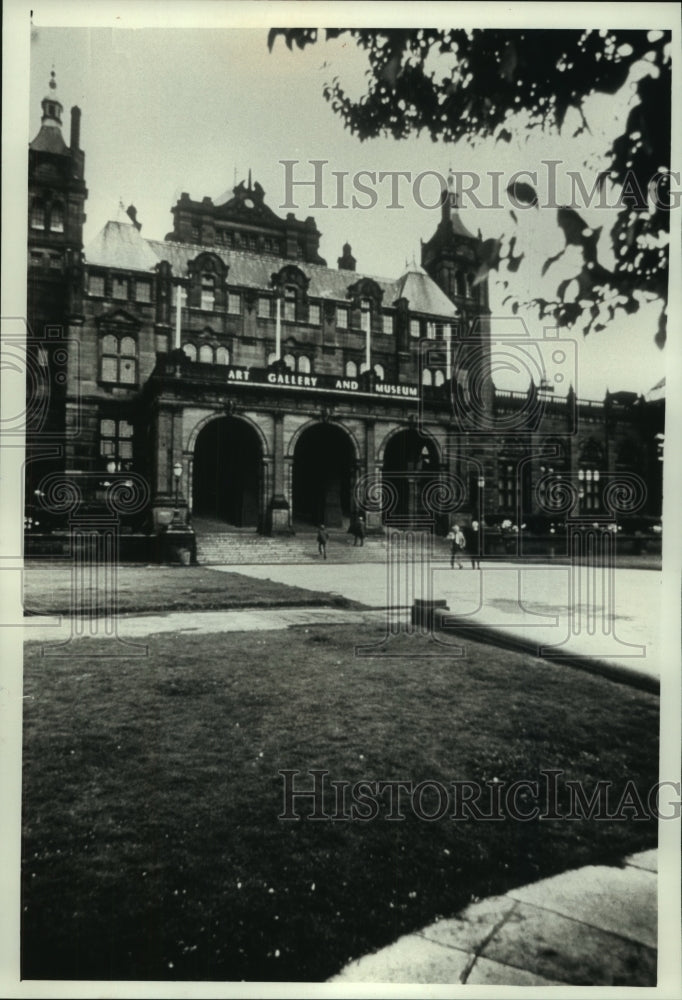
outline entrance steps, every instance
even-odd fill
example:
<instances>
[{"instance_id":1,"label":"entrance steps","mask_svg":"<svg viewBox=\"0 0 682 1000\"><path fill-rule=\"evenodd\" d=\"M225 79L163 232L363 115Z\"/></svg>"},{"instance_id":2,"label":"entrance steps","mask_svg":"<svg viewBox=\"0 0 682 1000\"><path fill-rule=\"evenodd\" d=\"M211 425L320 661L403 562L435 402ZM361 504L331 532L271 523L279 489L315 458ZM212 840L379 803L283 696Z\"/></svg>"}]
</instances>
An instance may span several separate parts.
<instances>
[{"instance_id":1,"label":"entrance steps","mask_svg":"<svg viewBox=\"0 0 682 1000\"><path fill-rule=\"evenodd\" d=\"M248 533L242 531L204 532L195 528L197 562L202 565L293 563L319 562L323 559L319 554L315 532L298 533L294 535L267 537L254 532ZM364 562L384 562L386 557L386 539L381 535L365 537L363 546L353 546L353 538L345 532L331 530L327 547L327 561L341 563Z\"/></svg>"},{"instance_id":2,"label":"entrance steps","mask_svg":"<svg viewBox=\"0 0 682 1000\"><path fill-rule=\"evenodd\" d=\"M240 529L228 528L218 523L196 520L193 525L196 535L196 547L197 561L200 565L299 564L321 562L322 558L318 552L316 531L299 530L294 534L269 537L256 533L254 529ZM329 530L329 540L327 544L327 561L333 563L385 563L387 556L387 540L384 533L369 531L362 546L353 546L353 536L342 528ZM433 559L440 562L449 559L450 544L442 537L433 537Z\"/></svg>"}]
</instances>

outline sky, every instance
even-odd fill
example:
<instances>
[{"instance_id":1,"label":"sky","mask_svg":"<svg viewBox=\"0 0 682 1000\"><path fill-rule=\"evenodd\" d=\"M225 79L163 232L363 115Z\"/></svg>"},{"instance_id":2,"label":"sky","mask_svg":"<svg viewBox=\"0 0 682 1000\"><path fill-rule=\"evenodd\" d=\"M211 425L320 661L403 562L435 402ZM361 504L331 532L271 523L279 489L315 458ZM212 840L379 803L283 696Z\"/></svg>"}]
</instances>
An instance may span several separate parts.
<instances>
[{"instance_id":1,"label":"sky","mask_svg":"<svg viewBox=\"0 0 682 1000\"><path fill-rule=\"evenodd\" d=\"M351 179L359 170L425 172L473 171L481 177L481 200L488 200L490 170L539 172L540 185L547 172L542 160L557 159L560 184L567 170L581 170L589 191L613 137L620 132L634 97L631 84L614 97L593 99L585 109L591 132L578 140L517 130L512 142L502 147L485 140L476 145L435 143L425 136L399 141L390 138L359 142L344 127L322 95L323 84L338 74L352 94L361 94L367 59L348 38L289 52L281 40L268 52L266 28L60 28L36 24L31 32L29 140L40 128L40 104L54 65L64 113L64 134L68 142L69 110L76 103L82 110L81 144L86 153L87 219L84 235L86 247L108 220L117 217L120 202L136 205L144 236L161 239L172 229L171 207L184 190L194 199L221 196L251 171L266 191L266 201L277 214L286 215L285 160L294 160L293 179L311 180L314 159L328 161L322 169L326 208L315 207L312 186L295 189L296 216L313 215L322 234L321 253L333 267L345 241L351 243L359 272L395 279L420 255L420 241L430 238L440 218L436 204L436 179L425 177L421 190L423 205L417 204L409 184L401 181L399 209L392 209L388 184L376 184L377 204L369 208L350 207ZM603 331L584 338L579 330L560 335L569 342L570 371L562 370L558 395L573 384L580 398L601 399L606 390L645 393L665 374L665 355L654 344L659 306L656 302L630 317L619 316ZM520 214L518 238L527 256L513 282L521 298L552 291L569 272L556 265L542 281L539 274L544 260L564 245L551 208ZM485 237L515 232L507 208L481 210L469 204L461 212L468 229ZM525 321L531 339L541 339L545 331L532 314L519 313L520 320L511 320L494 272L489 283L494 332ZM494 376L501 388L526 388L527 374L511 371ZM593 207L582 213L588 223L611 229L612 213ZM331 207L337 202L334 172L347 172L345 207ZM547 372L551 384L556 376L550 357ZM606 246L600 253L608 267Z\"/></svg>"}]
</instances>

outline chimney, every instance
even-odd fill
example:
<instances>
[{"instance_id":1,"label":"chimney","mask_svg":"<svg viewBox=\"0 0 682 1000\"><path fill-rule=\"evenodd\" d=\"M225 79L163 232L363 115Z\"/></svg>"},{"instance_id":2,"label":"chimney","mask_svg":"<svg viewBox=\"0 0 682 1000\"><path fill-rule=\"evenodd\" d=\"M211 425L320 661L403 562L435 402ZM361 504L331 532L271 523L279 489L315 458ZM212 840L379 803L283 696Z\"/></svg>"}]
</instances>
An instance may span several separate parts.
<instances>
[{"instance_id":1,"label":"chimney","mask_svg":"<svg viewBox=\"0 0 682 1000\"><path fill-rule=\"evenodd\" d=\"M128 215L137 231L139 232L141 229L141 224L137 220L137 212L136 208L131 204L126 210L126 214Z\"/></svg>"},{"instance_id":2,"label":"chimney","mask_svg":"<svg viewBox=\"0 0 682 1000\"><path fill-rule=\"evenodd\" d=\"M342 256L337 260L338 268L343 270L354 271L356 270L356 261L351 252L351 247L349 243L345 243L343 246Z\"/></svg>"},{"instance_id":3,"label":"chimney","mask_svg":"<svg viewBox=\"0 0 682 1000\"><path fill-rule=\"evenodd\" d=\"M80 141L80 131L81 109L74 105L71 110L70 146L71 150L78 150Z\"/></svg>"}]
</instances>

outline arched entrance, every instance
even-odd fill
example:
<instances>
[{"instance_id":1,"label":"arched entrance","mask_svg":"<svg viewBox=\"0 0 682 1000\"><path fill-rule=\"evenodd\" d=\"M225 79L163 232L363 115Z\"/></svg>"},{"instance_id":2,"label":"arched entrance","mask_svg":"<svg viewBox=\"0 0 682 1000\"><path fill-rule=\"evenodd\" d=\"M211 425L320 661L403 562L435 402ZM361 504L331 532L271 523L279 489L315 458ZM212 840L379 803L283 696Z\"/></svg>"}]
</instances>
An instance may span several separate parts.
<instances>
[{"instance_id":1,"label":"arched entrance","mask_svg":"<svg viewBox=\"0 0 682 1000\"><path fill-rule=\"evenodd\" d=\"M384 456L382 475L385 481L392 484L399 500L391 514L407 518L427 515L433 517L433 512L426 509L423 503L424 490L431 484L439 481L439 462L437 449L433 440L413 429L406 429L393 435L386 445Z\"/></svg>"},{"instance_id":2,"label":"arched entrance","mask_svg":"<svg viewBox=\"0 0 682 1000\"><path fill-rule=\"evenodd\" d=\"M293 459L293 520L303 526L323 524L329 527L340 527L351 512L351 495L353 460L353 449L350 437L343 429L336 425L321 423L312 426L303 431L296 443Z\"/></svg>"},{"instance_id":3,"label":"arched entrance","mask_svg":"<svg viewBox=\"0 0 682 1000\"><path fill-rule=\"evenodd\" d=\"M262 449L258 434L248 423L236 417L222 417L211 421L198 434L194 452L193 481L193 514L198 517L211 518L235 527L257 527L259 523L259 504Z\"/></svg>"}]
</instances>

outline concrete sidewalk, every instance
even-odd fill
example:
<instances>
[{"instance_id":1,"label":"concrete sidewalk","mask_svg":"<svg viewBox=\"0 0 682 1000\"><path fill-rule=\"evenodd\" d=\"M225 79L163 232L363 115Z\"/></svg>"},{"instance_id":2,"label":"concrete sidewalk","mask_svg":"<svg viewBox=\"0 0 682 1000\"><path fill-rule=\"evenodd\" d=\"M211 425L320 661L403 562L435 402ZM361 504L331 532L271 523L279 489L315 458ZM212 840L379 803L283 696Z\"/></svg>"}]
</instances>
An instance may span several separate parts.
<instances>
[{"instance_id":1,"label":"concrete sidewalk","mask_svg":"<svg viewBox=\"0 0 682 1000\"><path fill-rule=\"evenodd\" d=\"M329 982L342 984L354 982L536 986L551 985L644 987L657 985L657 851L652 849L626 858L622 867L586 866L472 904L453 918L441 920L415 933L404 936L388 947L350 963Z\"/></svg>"},{"instance_id":2,"label":"concrete sidewalk","mask_svg":"<svg viewBox=\"0 0 682 1000\"><path fill-rule=\"evenodd\" d=\"M483 563L480 571L467 568L451 570L448 563L434 561L425 575L406 561L389 567L385 564L341 565L280 565L240 567L240 572L257 578L333 592L375 608L386 608L389 625L403 620L416 598L429 597L446 601L449 610L444 623L454 634L503 643L535 655L600 672L657 691L660 676L661 574L656 571L619 569L590 571L585 567Z\"/></svg>"}]
</instances>

